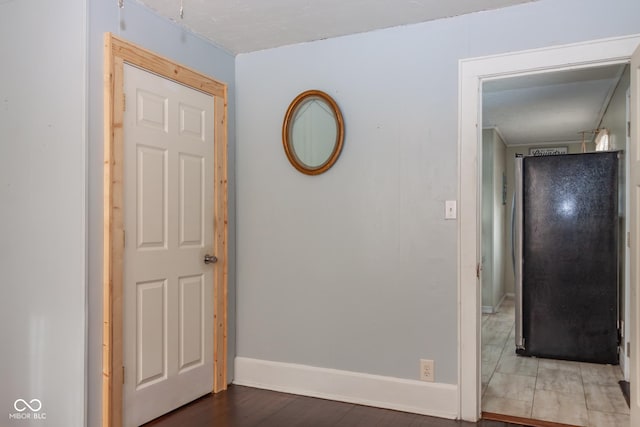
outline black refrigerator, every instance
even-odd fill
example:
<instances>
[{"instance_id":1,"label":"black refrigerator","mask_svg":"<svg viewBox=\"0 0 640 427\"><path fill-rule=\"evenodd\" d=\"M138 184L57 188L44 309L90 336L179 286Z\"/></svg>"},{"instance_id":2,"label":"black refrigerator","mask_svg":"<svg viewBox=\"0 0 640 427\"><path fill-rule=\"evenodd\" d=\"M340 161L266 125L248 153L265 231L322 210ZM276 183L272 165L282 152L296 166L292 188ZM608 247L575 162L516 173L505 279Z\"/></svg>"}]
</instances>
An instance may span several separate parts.
<instances>
[{"instance_id":1,"label":"black refrigerator","mask_svg":"<svg viewBox=\"0 0 640 427\"><path fill-rule=\"evenodd\" d=\"M516 351L519 355L597 363L618 364L618 358L618 178L619 152L590 153L516 158L513 224L516 313Z\"/></svg>"}]
</instances>

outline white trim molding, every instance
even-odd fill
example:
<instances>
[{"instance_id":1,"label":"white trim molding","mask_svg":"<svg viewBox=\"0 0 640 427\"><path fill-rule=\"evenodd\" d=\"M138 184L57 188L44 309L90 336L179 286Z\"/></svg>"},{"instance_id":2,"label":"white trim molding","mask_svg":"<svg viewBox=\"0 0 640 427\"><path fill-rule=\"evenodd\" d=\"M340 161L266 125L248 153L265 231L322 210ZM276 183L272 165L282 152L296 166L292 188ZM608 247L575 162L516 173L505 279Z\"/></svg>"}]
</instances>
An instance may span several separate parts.
<instances>
[{"instance_id":1,"label":"white trim molding","mask_svg":"<svg viewBox=\"0 0 640 427\"><path fill-rule=\"evenodd\" d=\"M481 290L479 281L476 277L476 268L481 250L481 225L479 164L481 155L478 144L481 139L482 124L482 81L500 78L628 62L632 53L640 43L640 34L612 38L477 58L464 59L459 61L459 134L458 157L459 189L458 256L458 301L459 337L458 347L459 367L459 414L462 419L474 422L480 418L481 410L480 400L481 324Z\"/></svg>"},{"instance_id":2,"label":"white trim molding","mask_svg":"<svg viewBox=\"0 0 640 427\"><path fill-rule=\"evenodd\" d=\"M434 383L346 371L240 357L236 357L234 384L338 401L452 419L458 418L458 386L449 384Z\"/></svg>"}]
</instances>

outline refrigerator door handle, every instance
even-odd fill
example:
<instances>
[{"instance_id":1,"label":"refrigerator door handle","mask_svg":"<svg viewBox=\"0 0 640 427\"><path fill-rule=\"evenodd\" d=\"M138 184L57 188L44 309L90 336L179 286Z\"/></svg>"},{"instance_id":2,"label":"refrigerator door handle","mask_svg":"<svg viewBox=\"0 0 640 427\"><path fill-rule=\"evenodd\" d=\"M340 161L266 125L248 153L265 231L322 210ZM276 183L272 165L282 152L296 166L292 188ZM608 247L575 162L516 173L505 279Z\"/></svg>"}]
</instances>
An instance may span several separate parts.
<instances>
[{"instance_id":1,"label":"refrigerator door handle","mask_svg":"<svg viewBox=\"0 0 640 427\"><path fill-rule=\"evenodd\" d=\"M523 319L522 274L522 260L523 208L523 157L516 157L515 162L515 177L512 207L512 257L515 280L514 282L515 298L515 344L517 349L524 349L525 343L523 335Z\"/></svg>"}]
</instances>

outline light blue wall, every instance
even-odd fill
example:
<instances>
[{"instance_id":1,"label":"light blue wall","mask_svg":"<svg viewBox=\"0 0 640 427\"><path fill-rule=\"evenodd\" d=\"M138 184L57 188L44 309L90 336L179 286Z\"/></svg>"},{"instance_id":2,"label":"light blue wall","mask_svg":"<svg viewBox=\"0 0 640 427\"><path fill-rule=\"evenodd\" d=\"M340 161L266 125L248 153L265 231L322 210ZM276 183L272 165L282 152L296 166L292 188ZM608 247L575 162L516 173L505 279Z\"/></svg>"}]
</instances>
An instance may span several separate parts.
<instances>
[{"instance_id":1,"label":"light blue wall","mask_svg":"<svg viewBox=\"0 0 640 427\"><path fill-rule=\"evenodd\" d=\"M0 344L0 425L5 426L23 426L80 427L85 425L86 269L86 110L85 0L54 2L47 0L21 0L0 2L0 159ZM21 405L13 406L18 398L30 402L35 413ZM9 417L16 413L29 415L31 419L17 420ZM46 416L45 422L33 418ZM40 399L41 407L37 403L31 399Z\"/></svg>"},{"instance_id":2,"label":"light blue wall","mask_svg":"<svg viewBox=\"0 0 640 427\"><path fill-rule=\"evenodd\" d=\"M229 196L229 332L229 381L233 378L233 357L235 353L235 185L234 173L235 155L235 57L185 30L177 24L158 16L135 1L125 1L125 9L118 9L116 1L90 0L88 5L89 55L89 147L88 170L89 206L89 274L88 297L89 308L88 373L88 426L99 426L101 413L102 309L102 284L103 158L103 36L105 32L110 32L136 44L204 73L228 84Z\"/></svg>"},{"instance_id":3,"label":"light blue wall","mask_svg":"<svg viewBox=\"0 0 640 427\"><path fill-rule=\"evenodd\" d=\"M457 198L458 78L459 59L630 34L640 33L640 2L634 0L543 0L513 7L420 24L239 55L236 62L237 108L237 145L238 297L237 346L239 356L413 379L417 379L419 358L435 359L435 381L454 384L458 381L456 221L444 221L444 200ZM345 115L346 137L343 153L333 169L317 178L301 175L288 164L280 138L281 123L289 103L299 93L310 88L322 89L334 97ZM616 25L602 25L604 16Z\"/></svg>"}]
</instances>

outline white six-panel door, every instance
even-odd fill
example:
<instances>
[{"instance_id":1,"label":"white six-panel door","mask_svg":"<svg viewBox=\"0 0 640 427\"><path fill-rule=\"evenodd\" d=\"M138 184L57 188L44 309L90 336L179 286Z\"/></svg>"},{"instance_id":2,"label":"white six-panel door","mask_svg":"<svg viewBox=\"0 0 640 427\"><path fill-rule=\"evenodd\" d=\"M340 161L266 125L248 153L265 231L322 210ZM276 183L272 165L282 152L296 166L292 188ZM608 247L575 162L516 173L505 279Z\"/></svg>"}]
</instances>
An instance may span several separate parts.
<instances>
[{"instance_id":1,"label":"white six-panel door","mask_svg":"<svg viewBox=\"0 0 640 427\"><path fill-rule=\"evenodd\" d=\"M138 426L212 391L213 385L213 265L203 263L205 254L213 254L213 158L214 104L213 97L126 64L124 74L125 111L124 116L124 227L125 233L123 311L124 367L124 426Z\"/></svg>"},{"instance_id":2,"label":"white six-panel door","mask_svg":"<svg viewBox=\"0 0 640 427\"><path fill-rule=\"evenodd\" d=\"M631 341L632 345L630 361L630 382L631 388L630 411L630 426L640 426L640 301L640 170L640 47L638 47L632 56L631 63L630 117L630 144L629 151L630 177L629 188L630 198L628 202L630 207L630 258L631 306Z\"/></svg>"}]
</instances>

